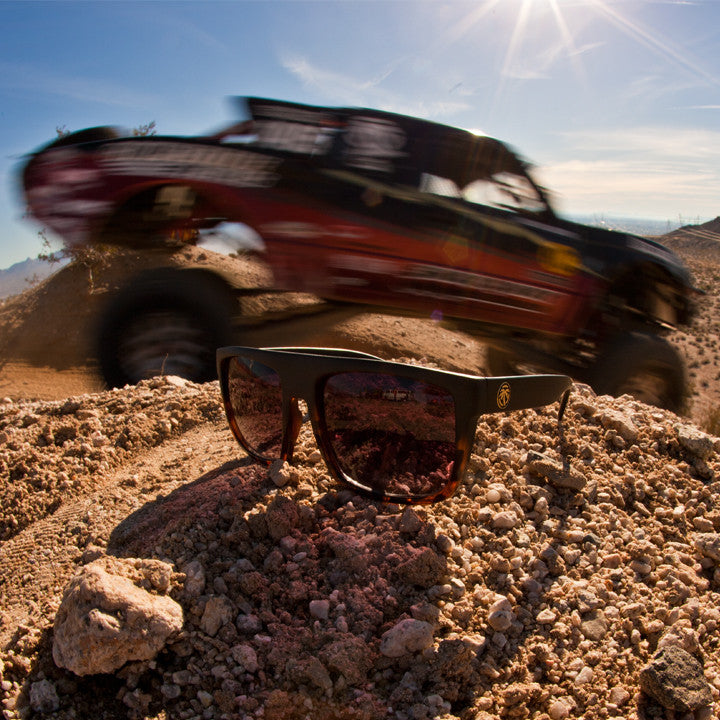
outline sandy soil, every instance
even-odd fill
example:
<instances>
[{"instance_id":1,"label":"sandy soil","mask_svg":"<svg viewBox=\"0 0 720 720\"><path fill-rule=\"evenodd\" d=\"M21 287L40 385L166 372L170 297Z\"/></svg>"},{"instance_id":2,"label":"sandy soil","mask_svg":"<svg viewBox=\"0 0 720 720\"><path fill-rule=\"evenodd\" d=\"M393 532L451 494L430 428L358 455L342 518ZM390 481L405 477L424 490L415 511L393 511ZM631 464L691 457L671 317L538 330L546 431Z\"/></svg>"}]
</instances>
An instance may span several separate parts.
<instances>
[{"instance_id":1,"label":"sandy soil","mask_svg":"<svg viewBox=\"0 0 720 720\"><path fill-rule=\"evenodd\" d=\"M682 247L707 294L694 327L671 338L686 353L694 394L687 419L624 399L599 398L577 386L561 431L554 418L558 408L488 417L480 423L468 478L452 500L417 510L378 505L342 490L330 479L310 433L301 434L296 468L274 468L270 473L249 462L231 438L220 408L217 384L196 385L163 378L121 390L102 392L91 362L92 319L106 292L130 267L94 280L100 287L90 294L86 272L77 268L0 307L0 563L0 688L5 718L220 718L403 720L585 719L714 718L720 693L720 553L720 441L696 432L689 424L719 406L716 268L713 249ZM132 662L114 672L80 677L53 662L53 622L69 580L81 566L98 559L110 566L125 557L167 561L176 572L167 593L183 608L184 628L155 659ZM371 349L387 357L422 357L445 367L477 371L484 365L480 344L428 322L373 316L318 330L314 342ZM698 661L710 702L679 712L642 692L640 674L661 647L680 645ZM408 626L425 633L417 645L390 652Z\"/></svg>"},{"instance_id":2,"label":"sandy soil","mask_svg":"<svg viewBox=\"0 0 720 720\"><path fill-rule=\"evenodd\" d=\"M10 299L0 306L0 394L12 398L41 399L60 399L74 394L100 391L103 386L95 366L93 341L97 319L112 291L139 268L145 268L161 262L157 257L129 254L113 259L112 266L95 274L91 285L86 268L68 266L39 286ZM263 330L263 344L311 344L353 348L375 353L383 357L424 357L450 369L474 372L482 370L484 357L482 345L468 336L448 330L431 321L370 314L353 316L349 319L337 321L333 319L298 323L275 330ZM261 268L189 248L177 261L199 267L209 267L231 276L240 269L239 285L252 285L263 281ZM278 298L259 298L251 310L274 309L286 301Z\"/></svg>"}]
</instances>

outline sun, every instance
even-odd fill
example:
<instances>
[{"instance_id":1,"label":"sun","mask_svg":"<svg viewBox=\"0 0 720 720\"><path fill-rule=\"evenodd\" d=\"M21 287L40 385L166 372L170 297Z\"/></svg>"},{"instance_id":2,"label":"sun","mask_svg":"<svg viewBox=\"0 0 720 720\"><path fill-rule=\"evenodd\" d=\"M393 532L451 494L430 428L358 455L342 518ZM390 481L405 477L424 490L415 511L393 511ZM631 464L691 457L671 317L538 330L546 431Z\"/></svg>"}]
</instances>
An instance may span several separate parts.
<instances>
[{"instance_id":1,"label":"sun","mask_svg":"<svg viewBox=\"0 0 720 720\"><path fill-rule=\"evenodd\" d=\"M460 38L471 34L489 18L502 12L509 22L507 41L503 52L500 76L492 103L496 105L507 83L512 80L548 76L541 73L533 75L518 75L515 68L527 66L529 40L540 27L549 37L552 33L557 39L554 46L554 53L544 70L552 67L549 63L563 58L571 65L580 86L589 89L582 57L599 44L588 38L582 46L569 23L581 8L586 17L590 15L597 26L610 25L627 37L650 52L715 86L720 85L720 79L695 62L689 52L674 45L671 39L665 38L640 22L631 14L629 6L609 0L479 0L475 6L442 35L441 40L449 46Z\"/></svg>"}]
</instances>

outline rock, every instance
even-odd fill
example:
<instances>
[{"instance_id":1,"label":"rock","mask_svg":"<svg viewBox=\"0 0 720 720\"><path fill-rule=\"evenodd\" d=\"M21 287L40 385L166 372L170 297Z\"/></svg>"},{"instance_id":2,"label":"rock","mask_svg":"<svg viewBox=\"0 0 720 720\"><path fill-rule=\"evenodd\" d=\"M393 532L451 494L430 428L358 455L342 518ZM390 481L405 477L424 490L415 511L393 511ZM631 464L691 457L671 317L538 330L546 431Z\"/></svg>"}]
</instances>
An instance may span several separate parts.
<instances>
[{"instance_id":1,"label":"rock","mask_svg":"<svg viewBox=\"0 0 720 720\"><path fill-rule=\"evenodd\" d=\"M519 523L518 515L513 510L508 510L504 511L501 511L495 514L492 519L492 526L497 529L511 529Z\"/></svg>"},{"instance_id":2,"label":"rock","mask_svg":"<svg viewBox=\"0 0 720 720\"><path fill-rule=\"evenodd\" d=\"M256 652L253 647L247 644L240 644L234 646L231 651L233 659L247 672L252 673L256 672L259 668Z\"/></svg>"},{"instance_id":3,"label":"rock","mask_svg":"<svg viewBox=\"0 0 720 720\"><path fill-rule=\"evenodd\" d=\"M574 680L574 685L578 687L592 681L594 675L593 671L589 666L584 666L577 675Z\"/></svg>"},{"instance_id":4,"label":"rock","mask_svg":"<svg viewBox=\"0 0 720 720\"><path fill-rule=\"evenodd\" d=\"M216 596L211 598L207 601L200 623L201 630L211 636L215 636L221 627L230 621L233 616L233 606L229 599L223 596Z\"/></svg>"},{"instance_id":5,"label":"rock","mask_svg":"<svg viewBox=\"0 0 720 720\"><path fill-rule=\"evenodd\" d=\"M550 718L553 720L564 720L569 717L571 710L569 704L560 700L555 700L550 704L549 711Z\"/></svg>"},{"instance_id":6,"label":"rock","mask_svg":"<svg viewBox=\"0 0 720 720\"><path fill-rule=\"evenodd\" d=\"M311 616L320 620L328 620L330 604L327 599L320 599L318 600L311 600L309 604L309 611Z\"/></svg>"},{"instance_id":7,"label":"rock","mask_svg":"<svg viewBox=\"0 0 720 720\"><path fill-rule=\"evenodd\" d=\"M248 614L240 613L236 619L236 627L241 632L250 635L258 633L262 628L262 622L259 617L253 614Z\"/></svg>"},{"instance_id":8,"label":"rock","mask_svg":"<svg viewBox=\"0 0 720 720\"><path fill-rule=\"evenodd\" d=\"M600 610L595 610L586 614L581 620L580 628L582 633L587 639L597 641L601 640L605 635L607 631L607 624L604 613Z\"/></svg>"},{"instance_id":9,"label":"rock","mask_svg":"<svg viewBox=\"0 0 720 720\"><path fill-rule=\"evenodd\" d=\"M694 547L700 554L716 563L720 564L720 533L697 533L694 538Z\"/></svg>"},{"instance_id":10,"label":"rock","mask_svg":"<svg viewBox=\"0 0 720 720\"><path fill-rule=\"evenodd\" d=\"M715 440L711 437L694 427L682 424L676 426L678 440L681 445L689 454L698 459L703 460L707 460L714 451Z\"/></svg>"},{"instance_id":11,"label":"rock","mask_svg":"<svg viewBox=\"0 0 720 720\"><path fill-rule=\"evenodd\" d=\"M543 454L531 450L527 454L525 461L525 470L530 473L545 479L547 482L557 488L565 488L577 491L583 490L587 482L585 476L571 467L566 467L560 462L554 460Z\"/></svg>"},{"instance_id":12,"label":"rock","mask_svg":"<svg viewBox=\"0 0 720 720\"><path fill-rule=\"evenodd\" d=\"M447 572L447 561L445 557L440 555L428 547L414 552L409 559L399 564L396 569L397 575L403 582L421 587L428 588L441 583Z\"/></svg>"},{"instance_id":13,"label":"rock","mask_svg":"<svg viewBox=\"0 0 720 720\"><path fill-rule=\"evenodd\" d=\"M610 690L609 699L611 703L618 707L621 707L631 699L631 695L625 687L619 686L615 686Z\"/></svg>"},{"instance_id":14,"label":"rock","mask_svg":"<svg viewBox=\"0 0 720 720\"><path fill-rule=\"evenodd\" d=\"M381 636L380 653L386 657L394 658L422 650L433 644L433 627L429 623L413 619L404 619L388 630Z\"/></svg>"},{"instance_id":15,"label":"rock","mask_svg":"<svg viewBox=\"0 0 720 720\"><path fill-rule=\"evenodd\" d=\"M640 671L640 687L645 693L653 698L665 708L682 712L692 712L712 704L712 694L711 689L704 676L702 666L698 660L683 649L673 645L669 645L656 653L651 662Z\"/></svg>"},{"instance_id":16,"label":"rock","mask_svg":"<svg viewBox=\"0 0 720 720\"><path fill-rule=\"evenodd\" d=\"M206 580L204 568L199 561L193 560L185 566L184 571L186 575L185 586L185 592L192 597L197 597L201 595L205 588Z\"/></svg>"},{"instance_id":17,"label":"rock","mask_svg":"<svg viewBox=\"0 0 720 720\"><path fill-rule=\"evenodd\" d=\"M53 657L57 665L80 675L112 672L132 660L151 660L162 649L170 637L182 628L183 614L181 606L169 597L150 593L126 577L108 572L100 560L83 567L67 586L55 619L54 630Z\"/></svg>"},{"instance_id":18,"label":"rock","mask_svg":"<svg viewBox=\"0 0 720 720\"><path fill-rule=\"evenodd\" d=\"M270 467L269 473L271 480L276 487L283 487L290 482L292 475L292 469L290 465L287 461L279 460L275 460Z\"/></svg>"},{"instance_id":19,"label":"rock","mask_svg":"<svg viewBox=\"0 0 720 720\"><path fill-rule=\"evenodd\" d=\"M506 611L499 610L490 613L488 617L488 623L496 632L502 632L510 628L514 619L514 613Z\"/></svg>"},{"instance_id":20,"label":"rock","mask_svg":"<svg viewBox=\"0 0 720 720\"><path fill-rule=\"evenodd\" d=\"M410 534L416 534L422 529L424 522L417 512L410 507L406 507L402 514L398 528L400 532Z\"/></svg>"},{"instance_id":21,"label":"rock","mask_svg":"<svg viewBox=\"0 0 720 720\"><path fill-rule=\"evenodd\" d=\"M488 624L497 632L503 632L510 628L515 619L515 615L512 610L512 605L506 597L499 596L490 606L488 612Z\"/></svg>"},{"instance_id":22,"label":"rock","mask_svg":"<svg viewBox=\"0 0 720 720\"><path fill-rule=\"evenodd\" d=\"M556 619L556 615L553 611L548 608L545 608L538 613L537 617L537 621L542 624L553 624Z\"/></svg>"},{"instance_id":23,"label":"rock","mask_svg":"<svg viewBox=\"0 0 720 720\"><path fill-rule=\"evenodd\" d=\"M199 690L197 693L197 698L201 704L205 708L209 708L213 701L213 695L208 692L204 690Z\"/></svg>"},{"instance_id":24,"label":"rock","mask_svg":"<svg viewBox=\"0 0 720 720\"><path fill-rule=\"evenodd\" d=\"M601 423L606 429L613 430L619 435L628 443L632 444L636 441L638 434L638 429L629 416L619 411L611 410L605 410L599 417Z\"/></svg>"},{"instance_id":25,"label":"rock","mask_svg":"<svg viewBox=\"0 0 720 720\"><path fill-rule=\"evenodd\" d=\"M33 711L41 713L51 713L57 711L60 705L57 691L54 684L48 680L44 679L32 683L30 687L29 698L31 707Z\"/></svg>"}]
</instances>

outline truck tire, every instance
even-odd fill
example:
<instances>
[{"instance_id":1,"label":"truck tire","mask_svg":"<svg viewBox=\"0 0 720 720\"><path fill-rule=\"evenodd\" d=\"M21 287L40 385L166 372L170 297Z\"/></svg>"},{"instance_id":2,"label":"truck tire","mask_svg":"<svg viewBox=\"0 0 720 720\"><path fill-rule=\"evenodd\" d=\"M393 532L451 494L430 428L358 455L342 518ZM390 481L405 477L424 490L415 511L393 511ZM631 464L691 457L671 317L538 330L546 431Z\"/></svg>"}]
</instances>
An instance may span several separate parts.
<instances>
[{"instance_id":1,"label":"truck tire","mask_svg":"<svg viewBox=\"0 0 720 720\"><path fill-rule=\"evenodd\" d=\"M102 377L109 387L121 387L157 375L177 375L196 382L205 382L216 378L215 349L232 341L232 320L237 304L231 290L220 277L208 271L191 269L160 268L143 273L117 292L107 306L101 318L97 333L97 356Z\"/></svg>"},{"instance_id":2,"label":"truck tire","mask_svg":"<svg viewBox=\"0 0 720 720\"><path fill-rule=\"evenodd\" d=\"M684 363L678 351L665 339L652 334L637 332L632 332L619 336L598 357L593 369L591 384L597 393L617 396L628 394L643 402L677 412L682 412L687 393L686 378Z\"/></svg>"}]
</instances>

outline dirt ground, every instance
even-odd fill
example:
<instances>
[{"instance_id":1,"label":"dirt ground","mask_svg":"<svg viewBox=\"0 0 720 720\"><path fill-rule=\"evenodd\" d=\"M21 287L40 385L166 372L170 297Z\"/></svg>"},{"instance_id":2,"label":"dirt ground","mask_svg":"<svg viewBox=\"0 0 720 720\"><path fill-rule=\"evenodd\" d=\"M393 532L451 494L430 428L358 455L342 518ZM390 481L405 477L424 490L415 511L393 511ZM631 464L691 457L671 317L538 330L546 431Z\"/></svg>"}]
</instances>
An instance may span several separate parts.
<instances>
[{"instance_id":1,"label":"dirt ground","mask_svg":"<svg viewBox=\"0 0 720 720\"><path fill-rule=\"evenodd\" d=\"M97 277L91 293L86 270L76 268L0 306L0 697L5 718L89 718L323 720L502 720L714 719L720 692L720 553L720 442L693 429L720 405L718 265L714 253L690 233L677 241L706 293L695 325L671 338L686 356L694 395L685 419L626 399L596 398L588 388L575 388L562 429L556 424L557 407L488 417L479 426L467 480L450 501L414 510L371 502L340 488L329 477L309 431L302 431L294 468L265 470L249 462L229 435L215 382L199 386L165 377L120 390L103 392L91 360L93 320L107 292L133 265ZM183 608L184 628L155 659L131 662L114 672L78 676L53 660L53 623L69 580L94 559L116 569L123 558L168 562L175 574L167 593ZM384 357L424 358L446 368L483 371L482 345L427 321L370 316L319 329L303 341L374 351ZM641 689L642 668L666 645L680 645L698 661L706 700L685 711L670 710ZM409 627L425 632L419 645L388 650Z\"/></svg>"}]
</instances>

